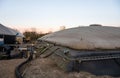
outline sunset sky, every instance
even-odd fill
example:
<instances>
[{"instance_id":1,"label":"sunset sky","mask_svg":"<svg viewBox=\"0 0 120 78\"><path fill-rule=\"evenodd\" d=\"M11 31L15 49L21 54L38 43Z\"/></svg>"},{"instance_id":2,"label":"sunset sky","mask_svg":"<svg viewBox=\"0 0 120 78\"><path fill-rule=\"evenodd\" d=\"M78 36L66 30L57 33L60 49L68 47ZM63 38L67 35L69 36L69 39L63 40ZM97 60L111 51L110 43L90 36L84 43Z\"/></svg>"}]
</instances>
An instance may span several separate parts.
<instances>
[{"instance_id":1,"label":"sunset sky","mask_svg":"<svg viewBox=\"0 0 120 78\"><path fill-rule=\"evenodd\" d=\"M87 26L90 24L100 24L108 26L120 26L120 0L0 0L0 23L6 26L17 29L21 31L24 31L28 29L35 28L39 32L45 32L59 30L60 26L66 26L66 28L68 28L80 26Z\"/></svg>"}]
</instances>

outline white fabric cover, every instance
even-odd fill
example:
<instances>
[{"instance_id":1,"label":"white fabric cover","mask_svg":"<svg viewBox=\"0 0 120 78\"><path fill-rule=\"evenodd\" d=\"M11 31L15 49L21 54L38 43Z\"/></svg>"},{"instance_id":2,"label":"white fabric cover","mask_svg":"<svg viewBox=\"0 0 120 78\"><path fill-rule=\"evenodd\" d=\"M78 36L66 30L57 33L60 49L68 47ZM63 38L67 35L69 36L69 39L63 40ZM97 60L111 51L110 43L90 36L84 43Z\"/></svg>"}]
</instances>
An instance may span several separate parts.
<instances>
[{"instance_id":1,"label":"white fabric cover","mask_svg":"<svg viewBox=\"0 0 120 78\"><path fill-rule=\"evenodd\" d=\"M41 40L51 42L59 45L68 47L74 49L80 49L78 50L85 49L89 50L102 49L120 49L120 29L119 27L115 27L101 26L89 26L87 27L78 27L64 30L60 31L44 36L43 37L38 39L39 40Z\"/></svg>"}]
</instances>

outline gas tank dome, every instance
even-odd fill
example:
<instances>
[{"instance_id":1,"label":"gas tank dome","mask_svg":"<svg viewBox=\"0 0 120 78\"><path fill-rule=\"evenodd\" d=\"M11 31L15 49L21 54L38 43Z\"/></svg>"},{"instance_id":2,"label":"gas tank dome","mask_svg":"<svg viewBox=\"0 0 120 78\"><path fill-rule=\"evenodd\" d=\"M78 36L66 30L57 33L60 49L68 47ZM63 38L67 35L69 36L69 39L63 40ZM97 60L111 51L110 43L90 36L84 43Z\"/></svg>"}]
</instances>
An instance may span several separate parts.
<instances>
[{"instance_id":1,"label":"gas tank dome","mask_svg":"<svg viewBox=\"0 0 120 78\"><path fill-rule=\"evenodd\" d=\"M103 25L93 24L89 26L79 27L67 29L60 31L52 33L48 35L44 36L43 37L38 39L39 40L49 42L54 44L63 46L68 47L73 49L82 50L84 49L87 50L85 49L89 50L104 49L119 49L120 47L120 28L118 27L102 26Z\"/></svg>"}]
</instances>

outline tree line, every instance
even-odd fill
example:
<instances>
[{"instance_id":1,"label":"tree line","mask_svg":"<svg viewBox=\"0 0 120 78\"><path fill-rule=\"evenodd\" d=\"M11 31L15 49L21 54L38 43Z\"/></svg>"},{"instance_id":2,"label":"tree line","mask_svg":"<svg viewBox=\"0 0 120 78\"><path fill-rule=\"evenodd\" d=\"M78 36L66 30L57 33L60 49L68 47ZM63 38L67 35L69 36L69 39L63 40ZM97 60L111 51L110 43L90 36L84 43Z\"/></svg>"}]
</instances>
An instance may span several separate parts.
<instances>
[{"instance_id":1,"label":"tree line","mask_svg":"<svg viewBox=\"0 0 120 78\"><path fill-rule=\"evenodd\" d=\"M34 31L26 31L22 34L26 37L23 39L27 42L35 41L39 38L52 32L46 33L38 33Z\"/></svg>"}]
</instances>

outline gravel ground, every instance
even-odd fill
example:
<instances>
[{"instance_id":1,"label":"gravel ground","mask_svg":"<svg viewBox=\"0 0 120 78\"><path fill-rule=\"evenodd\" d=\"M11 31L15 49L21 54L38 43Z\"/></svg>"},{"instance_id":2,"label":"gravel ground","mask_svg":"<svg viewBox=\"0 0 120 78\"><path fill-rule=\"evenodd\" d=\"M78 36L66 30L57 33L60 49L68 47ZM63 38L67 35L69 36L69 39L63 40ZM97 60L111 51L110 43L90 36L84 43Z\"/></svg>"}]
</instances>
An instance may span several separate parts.
<instances>
[{"instance_id":1,"label":"gravel ground","mask_svg":"<svg viewBox=\"0 0 120 78\"><path fill-rule=\"evenodd\" d=\"M82 72L78 73L77 72L69 73L64 72L64 71L57 67L57 65L51 60L46 58L44 59L39 59L33 60L30 64L30 68L29 66L26 70L26 74L25 72L24 78L114 78L110 76L96 76L86 72Z\"/></svg>"},{"instance_id":2,"label":"gravel ground","mask_svg":"<svg viewBox=\"0 0 120 78\"><path fill-rule=\"evenodd\" d=\"M12 59L10 60L0 60L0 78L16 78L15 75L15 70L16 66L17 66L24 61L26 60L24 59Z\"/></svg>"}]
</instances>

